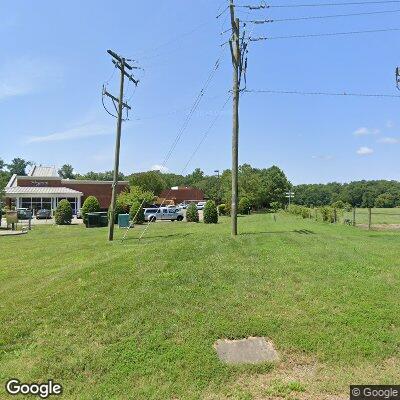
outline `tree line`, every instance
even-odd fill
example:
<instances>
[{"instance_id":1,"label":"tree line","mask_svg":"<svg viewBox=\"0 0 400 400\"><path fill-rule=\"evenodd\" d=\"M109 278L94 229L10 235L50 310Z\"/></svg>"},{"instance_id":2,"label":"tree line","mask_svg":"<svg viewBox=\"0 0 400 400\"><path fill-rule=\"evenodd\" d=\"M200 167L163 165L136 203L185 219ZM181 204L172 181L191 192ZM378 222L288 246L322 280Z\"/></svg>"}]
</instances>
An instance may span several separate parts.
<instances>
[{"instance_id":1,"label":"tree line","mask_svg":"<svg viewBox=\"0 0 400 400\"><path fill-rule=\"evenodd\" d=\"M306 206L325 206L340 202L356 207L395 207L400 206L400 182L383 180L359 181L349 183L305 184L293 186L284 173L279 167L275 166L267 168L255 168L248 164L244 164L239 167L239 197L244 208L258 209L269 208L275 209L284 207L287 203L286 192L292 189L295 193L293 203ZM141 197L159 196L163 190L176 186L190 186L200 189L204 194L206 198L214 200L216 204L226 204L229 212L231 193L231 172L228 168L220 174L206 175L199 167L192 172L185 175L155 171L138 172L126 175L122 173L119 174L119 180L128 180L133 193L144 193ZM0 159L0 191L5 187L12 174L25 175L27 169L32 163L21 158L14 158L11 162L7 163ZM63 179L93 180L110 181L113 177L113 171L98 172L90 171L83 174L76 173L71 164L65 164L57 171Z\"/></svg>"},{"instance_id":2,"label":"tree line","mask_svg":"<svg viewBox=\"0 0 400 400\"><path fill-rule=\"evenodd\" d=\"M368 207L391 208L400 206L400 182L396 181L378 180L373 180L369 181L363 180L343 184L335 182L324 184L307 184L299 185L294 188L294 203L300 205L309 206L324 206L331 205L338 202L342 202L350 205L353 207Z\"/></svg>"}]
</instances>

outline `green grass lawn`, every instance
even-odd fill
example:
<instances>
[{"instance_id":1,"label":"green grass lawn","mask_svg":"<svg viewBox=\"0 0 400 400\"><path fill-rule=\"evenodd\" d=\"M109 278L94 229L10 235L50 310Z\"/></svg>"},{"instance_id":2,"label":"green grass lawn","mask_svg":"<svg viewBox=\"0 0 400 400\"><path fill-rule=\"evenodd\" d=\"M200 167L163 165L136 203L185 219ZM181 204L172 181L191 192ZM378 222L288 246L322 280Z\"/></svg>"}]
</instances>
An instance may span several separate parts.
<instances>
[{"instance_id":1,"label":"green grass lawn","mask_svg":"<svg viewBox=\"0 0 400 400\"><path fill-rule=\"evenodd\" d=\"M133 229L124 243L119 240L107 244L107 229L86 229L81 226L60 227L38 226L27 235L15 237L0 237L0 399L6 398L3 383L12 376L25 382L55 380L63 385L65 399L266 399L272 398L329 399L331 394L347 394L349 383L398 383L400 379L400 298L399 294L400 260L399 256L400 232L370 232L342 225L330 225L279 214L275 223L270 215L253 215L239 219L240 237L231 239L229 221L226 217L217 225L177 223L154 223L140 244L137 239L141 227ZM212 345L218 338L243 338L249 336L265 336L272 340L282 357L277 365L234 367L220 364Z\"/></svg>"}]
</instances>

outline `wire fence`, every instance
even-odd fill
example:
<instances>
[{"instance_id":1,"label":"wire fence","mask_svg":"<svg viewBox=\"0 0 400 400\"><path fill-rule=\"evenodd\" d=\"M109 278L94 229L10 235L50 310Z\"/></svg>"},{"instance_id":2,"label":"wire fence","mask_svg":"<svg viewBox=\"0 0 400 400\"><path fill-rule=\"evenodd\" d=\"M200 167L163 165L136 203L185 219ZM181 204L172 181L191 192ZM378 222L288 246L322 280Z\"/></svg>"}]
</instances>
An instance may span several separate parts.
<instances>
[{"instance_id":1,"label":"wire fence","mask_svg":"<svg viewBox=\"0 0 400 400\"><path fill-rule=\"evenodd\" d=\"M335 208L329 206L321 207L308 207L295 205L291 205L287 210L289 213L318 221L339 224L343 224L371 229L400 229L400 208L355 208L346 210Z\"/></svg>"}]
</instances>

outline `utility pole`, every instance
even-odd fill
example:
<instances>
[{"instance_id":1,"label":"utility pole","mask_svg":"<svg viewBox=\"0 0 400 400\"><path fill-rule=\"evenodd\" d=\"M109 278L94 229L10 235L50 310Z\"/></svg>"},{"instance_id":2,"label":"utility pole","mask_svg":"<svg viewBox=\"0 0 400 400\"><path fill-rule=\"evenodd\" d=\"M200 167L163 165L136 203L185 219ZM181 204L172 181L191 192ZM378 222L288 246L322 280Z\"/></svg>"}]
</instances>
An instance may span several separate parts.
<instances>
[{"instance_id":1,"label":"utility pole","mask_svg":"<svg viewBox=\"0 0 400 400\"><path fill-rule=\"evenodd\" d=\"M125 61L127 60L110 50L106 50L113 58L113 62L116 68L120 69L120 81L119 98L117 98L106 91L105 87L103 87L103 94L112 100L117 113L117 115L110 114L117 118L117 123L115 147L115 152L113 176L112 192L110 208L109 209L109 221L108 240L113 242L114 234L115 211L116 197L116 190L118 183L119 169L120 147L122 124L123 119L122 115L124 107L128 110L132 109L123 101L124 89L124 81L126 77L136 85L139 82L126 72L126 70L131 70L134 68Z\"/></svg>"},{"instance_id":2,"label":"utility pole","mask_svg":"<svg viewBox=\"0 0 400 400\"><path fill-rule=\"evenodd\" d=\"M238 198L238 155L239 133L239 107L240 85L240 79L242 71L241 52L239 41L240 35L240 23L238 18L235 18L235 9L234 0L230 0L230 9L232 33L231 38L229 41L232 59L233 73L233 87L232 91L233 97L233 115L232 138L232 191L231 214L231 232L232 236L237 236L237 220Z\"/></svg>"}]
</instances>

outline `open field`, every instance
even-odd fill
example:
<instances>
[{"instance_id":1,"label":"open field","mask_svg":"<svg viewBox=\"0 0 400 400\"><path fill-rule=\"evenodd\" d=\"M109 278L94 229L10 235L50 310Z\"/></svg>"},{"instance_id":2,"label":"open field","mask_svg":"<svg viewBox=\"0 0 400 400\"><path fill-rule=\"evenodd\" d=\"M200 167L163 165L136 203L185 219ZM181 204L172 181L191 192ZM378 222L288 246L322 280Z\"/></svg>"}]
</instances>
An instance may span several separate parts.
<instances>
[{"instance_id":1,"label":"open field","mask_svg":"<svg viewBox=\"0 0 400 400\"><path fill-rule=\"evenodd\" d=\"M392 225L400 224L400 208L372 208L372 224L381 224L385 225L394 224ZM356 213L356 221L357 225L364 225L368 224L368 209L362 208L357 208ZM353 218L353 211L349 212L345 212L343 217L352 220Z\"/></svg>"},{"instance_id":2,"label":"open field","mask_svg":"<svg viewBox=\"0 0 400 400\"><path fill-rule=\"evenodd\" d=\"M86 229L82 226L58 227L41 225L22 237L0 237L0 398L5 398L4 383L9 377L16 377L25 382L54 380L62 384L67 399L312 399L347 399L349 383L395 383L400 381L400 299L399 295L400 261L398 255L400 232L370 232L343 225L325 224L279 214L276 224L270 215L259 215L239 218L240 235L236 240L229 237L229 221L226 217L216 226L181 223L152 224L146 237L138 244L137 236L142 227L130 231L127 242L106 243L106 229ZM282 357L278 365L236 367L220 364L212 345L218 338L242 338L248 336L265 336L272 340Z\"/></svg>"}]
</instances>

